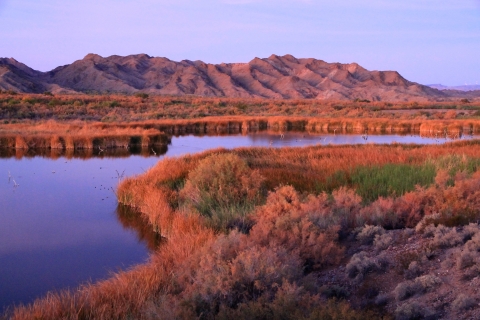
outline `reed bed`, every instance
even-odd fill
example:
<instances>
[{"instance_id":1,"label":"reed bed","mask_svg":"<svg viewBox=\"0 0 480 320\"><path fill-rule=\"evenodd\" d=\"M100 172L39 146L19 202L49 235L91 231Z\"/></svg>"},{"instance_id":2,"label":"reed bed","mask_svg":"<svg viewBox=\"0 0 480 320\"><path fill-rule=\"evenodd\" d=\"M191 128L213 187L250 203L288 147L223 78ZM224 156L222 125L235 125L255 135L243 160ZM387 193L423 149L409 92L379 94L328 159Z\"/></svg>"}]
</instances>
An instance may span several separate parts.
<instances>
[{"instance_id":1,"label":"reed bed","mask_svg":"<svg viewBox=\"0 0 480 320\"><path fill-rule=\"evenodd\" d=\"M12 125L0 128L0 147L14 149L54 149L67 150L96 149L129 148L134 146L147 147L165 145L170 142L169 137L158 130L153 128L126 127L122 127L111 125L76 123L64 124L51 121L33 125L22 124Z\"/></svg>"}]
</instances>

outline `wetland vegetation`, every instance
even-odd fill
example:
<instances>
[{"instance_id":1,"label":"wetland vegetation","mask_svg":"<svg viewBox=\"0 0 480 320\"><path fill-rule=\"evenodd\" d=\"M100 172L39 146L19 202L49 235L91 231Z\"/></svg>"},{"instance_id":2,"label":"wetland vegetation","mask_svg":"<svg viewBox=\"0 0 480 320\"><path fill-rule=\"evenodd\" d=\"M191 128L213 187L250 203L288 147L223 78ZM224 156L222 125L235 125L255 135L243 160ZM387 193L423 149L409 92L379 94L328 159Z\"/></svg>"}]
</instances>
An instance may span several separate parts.
<instances>
[{"instance_id":1,"label":"wetland vegetation","mask_svg":"<svg viewBox=\"0 0 480 320\"><path fill-rule=\"evenodd\" d=\"M115 274L110 279L69 291L51 293L29 305L17 307L4 316L13 319L37 318L42 319L149 319L160 317L176 319L365 319L476 318L480 315L478 290L480 253L480 144L479 140L459 141L461 136L479 133L480 123L474 103L461 102L457 105L401 103L397 105L361 101L346 103L341 107L335 102L294 101L181 98L178 103L167 97L116 97L117 105L105 105L100 108L110 108L112 123L102 118L89 119L84 125L96 129L154 130L167 136L186 132L223 133L268 129L279 134L291 129L325 133L354 132L369 134L386 132L419 133L437 138L448 138L454 141L440 145L321 145L299 148L279 148L265 147L210 150L178 157L166 157L142 174L122 180L116 193L119 203L130 208L123 223L130 224L128 217L133 212L147 221L147 229L141 228L143 236L159 244L146 263ZM0 129L21 132L41 132L34 126L70 126L78 124L59 121L62 110L36 120L8 120ZM83 96L88 103L76 104L87 109L94 99L110 101L111 96ZM139 111L119 116L128 103L138 106ZM149 117L149 110L168 112L167 119ZM82 97L56 97L60 102ZM200 117L194 113L204 109L209 111ZM234 115L217 110L235 110ZM389 112L403 109L410 112ZM75 109L74 103L65 107Z\"/></svg>"}]
</instances>

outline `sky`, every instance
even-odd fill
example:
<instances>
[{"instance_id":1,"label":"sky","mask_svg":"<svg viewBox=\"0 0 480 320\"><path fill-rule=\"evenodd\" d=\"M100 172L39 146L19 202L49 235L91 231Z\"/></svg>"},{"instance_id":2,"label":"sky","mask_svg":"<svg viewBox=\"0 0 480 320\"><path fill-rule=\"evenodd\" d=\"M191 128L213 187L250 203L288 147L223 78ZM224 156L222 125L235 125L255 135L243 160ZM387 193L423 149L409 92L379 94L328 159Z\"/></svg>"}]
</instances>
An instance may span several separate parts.
<instances>
[{"instance_id":1,"label":"sky","mask_svg":"<svg viewBox=\"0 0 480 320\"><path fill-rule=\"evenodd\" d=\"M89 52L103 56L145 53L151 56L167 57L172 60L200 60L210 63L233 62L247 62L256 57L265 58L273 54L291 54L298 58L315 58L330 62L357 63L370 70L396 70L409 80L425 84L463 85L480 83L480 0L80 0L0 0L0 57L12 57L37 70L47 71L83 58Z\"/></svg>"}]
</instances>

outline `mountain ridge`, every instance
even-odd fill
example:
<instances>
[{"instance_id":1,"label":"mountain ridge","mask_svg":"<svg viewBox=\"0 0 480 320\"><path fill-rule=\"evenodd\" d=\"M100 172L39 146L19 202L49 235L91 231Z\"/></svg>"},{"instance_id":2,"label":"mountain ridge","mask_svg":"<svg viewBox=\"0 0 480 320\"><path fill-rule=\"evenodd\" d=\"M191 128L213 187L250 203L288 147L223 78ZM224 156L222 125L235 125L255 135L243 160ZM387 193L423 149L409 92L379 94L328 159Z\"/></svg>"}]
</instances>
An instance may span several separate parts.
<instances>
[{"instance_id":1,"label":"mountain ridge","mask_svg":"<svg viewBox=\"0 0 480 320\"><path fill-rule=\"evenodd\" d=\"M272 55L267 58L255 58L246 63L230 63L212 64L201 61L184 60L177 62L164 57L152 57L146 54L139 54L124 56L114 55L106 57L91 53L81 59L46 72L37 71L12 58L0 58L0 89L34 93L49 91L60 93L90 92L131 94L139 91L151 94L168 95L194 95L211 97L264 98L287 99L327 99L344 100L361 99L375 101L439 100L462 95L459 91L442 91L407 80L395 71L370 71L355 63L346 64L330 63L312 58L297 58L291 55Z\"/></svg>"}]
</instances>

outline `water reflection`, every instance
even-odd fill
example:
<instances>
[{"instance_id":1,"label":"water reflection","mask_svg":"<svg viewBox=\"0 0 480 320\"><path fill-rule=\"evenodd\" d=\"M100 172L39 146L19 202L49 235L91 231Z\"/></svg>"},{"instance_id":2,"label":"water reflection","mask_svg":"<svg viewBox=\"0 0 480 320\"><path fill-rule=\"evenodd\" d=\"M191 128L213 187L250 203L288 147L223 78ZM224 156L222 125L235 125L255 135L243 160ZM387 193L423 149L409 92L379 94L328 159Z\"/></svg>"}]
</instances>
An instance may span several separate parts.
<instances>
[{"instance_id":1,"label":"water reflection","mask_svg":"<svg viewBox=\"0 0 480 320\"><path fill-rule=\"evenodd\" d=\"M258 131L247 134L221 134L207 133L183 136L179 135L172 137L169 145L158 145L146 147L134 146L127 148L95 149L50 149L46 148L26 149L0 148L0 158L13 158L17 159L39 157L58 159L64 157L68 159L81 159L85 160L95 158L127 158L135 155L144 157L159 156L170 153L169 149L176 143L176 148L187 147L189 154L216 147L222 147L229 148L247 146L280 147L296 147L312 145L328 145L365 144L389 144L393 143L410 144L438 144L475 139L479 139L480 135L460 135L462 134L440 136L436 134L427 135L405 134L392 134L370 135L366 133L362 134L343 134L334 133L314 134L304 131L290 131L282 133L270 131ZM175 156L178 150L173 150ZM193 139L195 143L189 144Z\"/></svg>"},{"instance_id":2,"label":"water reflection","mask_svg":"<svg viewBox=\"0 0 480 320\"><path fill-rule=\"evenodd\" d=\"M129 229L134 230L137 236L138 241L145 243L150 251L153 251L157 249L160 243L164 240L159 233L155 232L152 227L144 217L138 212L132 208L119 203L116 210L117 217L121 224L125 229Z\"/></svg>"},{"instance_id":3,"label":"water reflection","mask_svg":"<svg viewBox=\"0 0 480 320\"><path fill-rule=\"evenodd\" d=\"M14 158L19 159L26 158L41 157L53 159L58 159L64 157L68 159L81 159L85 160L93 158L126 158L135 155L146 157L161 155L165 154L168 150L168 146L166 145L146 147L135 146L128 148L114 148L99 150L101 149L61 149L39 148L20 149L10 148L0 148L0 158Z\"/></svg>"}]
</instances>

